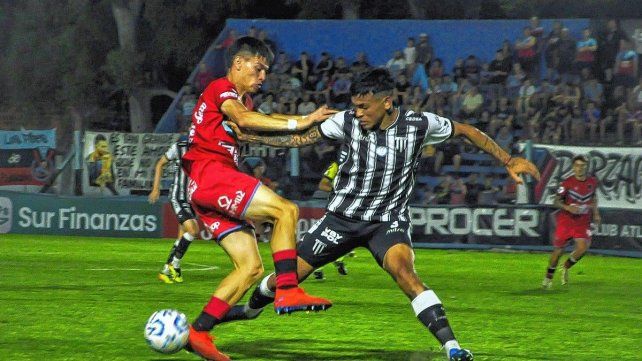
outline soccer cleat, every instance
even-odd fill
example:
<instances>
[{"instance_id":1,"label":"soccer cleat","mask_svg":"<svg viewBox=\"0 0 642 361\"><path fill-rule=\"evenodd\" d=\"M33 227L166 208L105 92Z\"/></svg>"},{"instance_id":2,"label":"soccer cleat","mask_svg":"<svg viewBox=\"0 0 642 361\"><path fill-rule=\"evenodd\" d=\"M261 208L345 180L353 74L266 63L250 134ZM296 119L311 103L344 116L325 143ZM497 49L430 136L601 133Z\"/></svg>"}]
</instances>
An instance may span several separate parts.
<instances>
[{"instance_id":1,"label":"soccer cleat","mask_svg":"<svg viewBox=\"0 0 642 361\"><path fill-rule=\"evenodd\" d=\"M552 286L552 279L545 277L542 282L542 288L546 289L550 289Z\"/></svg>"},{"instance_id":2,"label":"soccer cleat","mask_svg":"<svg viewBox=\"0 0 642 361\"><path fill-rule=\"evenodd\" d=\"M568 283L569 273L569 269L565 267L562 267L561 270L562 274L561 275L561 284L563 285L567 285Z\"/></svg>"},{"instance_id":3,"label":"soccer cleat","mask_svg":"<svg viewBox=\"0 0 642 361\"><path fill-rule=\"evenodd\" d=\"M314 279L319 280L323 280L325 279L324 272L321 270L317 270L313 272Z\"/></svg>"},{"instance_id":4,"label":"soccer cleat","mask_svg":"<svg viewBox=\"0 0 642 361\"><path fill-rule=\"evenodd\" d=\"M356 257L356 254L354 250L352 251L350 251L348 255L350 256L348 257Z\"/></svg>"},{"instance_id":5,"label":"soccer cleat","mask_svg":"<svg viewBox=\"0 0 642 361\"><path fill-rule=\"evenodd\" d=\"M332 306L332 303L328 300L321 298L308 295L301 287L294 287L293 288L283 289L277 289L275 294L274 307L276 313L280 315L287 314L298 311L317 311L326 310Z\"/></svg>"},{"instance_id":6,"label":"soccer cleat","mask_svg":"<svg viewBox=\"0 0 642 361\"><path fill-rule=\"evenodd\" d=\"M336 263L335 261L335 265L339 274L342 275L347 275L347 269L344 262L342 261L337 261Z\"/></svg>"},{"instance_id":7,"label":"soccer cleat","mask_svg":"<svg viewBox=\"0 0 642 361\"><path fill-rule=\"evenodd\" d=\"M449 361L473 361L474 359L473 355L469 350L463 349L451 349L449 353Z\"/></svg>"},{"instance_id":8,"label":"soccer cleat","mask_svg":"<svg viewBox=\"0 0 642 361\"><path fill-rule=\"evenodd\" d=\"M188 352L194 353L206 360L211 361L227 361L232 360L226 355L218 350L213 342L214 338L206 331L196 331L190 324L189 329L189 333L188 342L185 348Z\"/></svg>"},{"instance_id":9,"label":"soccer cleat","mask_svg":"<svg viewBox=\"0 0 642 361\"><path fill-rule=\"evenodd\" d=\"M167 284L171 284L175 282L171 279L171 275L170 275L162 272L158 274L158 279L163 282Z\"/></svg>"},{"instance_id":10,"label":"soccer cleat","mask_svg":"<svg viewBox=\"0 0 642 361\"><path fill-rule=\"evenodd\" d=\"M183 281L182 273L181 268L175 268L171 265L169 265L168 268L169 273L171 278L173 282L180 283L184 282Z\"/></svg>"}]
</instances>

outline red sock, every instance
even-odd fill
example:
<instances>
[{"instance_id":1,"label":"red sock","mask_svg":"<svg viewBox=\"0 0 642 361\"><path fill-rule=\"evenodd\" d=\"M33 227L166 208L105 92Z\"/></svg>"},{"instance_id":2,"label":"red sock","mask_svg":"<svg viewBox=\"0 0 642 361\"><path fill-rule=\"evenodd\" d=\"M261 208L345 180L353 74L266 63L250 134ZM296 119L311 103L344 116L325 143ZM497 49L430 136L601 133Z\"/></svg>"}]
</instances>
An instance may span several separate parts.
<instances>
[{"instance_id":1,"label":"red sock","mask_svg":"<svg viewBox=\"0 0 642 361\"><path fill-rule=\"evenodd\" d=\"M210 300L202 311L214 317L219 320L223 318L227 313L231 307L228 303L214 296L212 296Z\"/></svg>"},{"instance_id":2,"label":"red sock","mask_svg":"<svg viewBox=\"0 0 642 361\"><path fill-rule=\"evenodd\" d=\"M277 289L284 289L296 287L298 286L298 280L296 271L297 267L296 261L297 255L296 250L284 250L273 253L273 258L275 266L276 276L276 285Z\"/></svg>"}]
</instances>

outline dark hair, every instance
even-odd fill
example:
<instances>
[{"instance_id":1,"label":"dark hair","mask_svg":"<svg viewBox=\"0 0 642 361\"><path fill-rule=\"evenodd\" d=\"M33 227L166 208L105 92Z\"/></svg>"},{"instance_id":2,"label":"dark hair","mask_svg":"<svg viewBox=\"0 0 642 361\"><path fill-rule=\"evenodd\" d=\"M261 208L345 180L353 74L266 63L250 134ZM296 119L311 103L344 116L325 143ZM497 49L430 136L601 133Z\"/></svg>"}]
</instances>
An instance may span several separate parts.
<instances>
[{"instance_id":1,"label":"dark hair","mask_svg":"<svg viewBox=\"0 0 642 361\"><path fill-rule=\"evenodd\" d=\"M377 68L362 74L353 82L350 89L353 96L358 96L370 94L389 93L393 91L395 83L390 74L386 69L381 68Z\"/></svg>"},{"instance_id":2,"label":"dark hair","mask_svg":"<svg viewBox=\"0 0 642 361\"><path fill-rule=\"evenodd\" d=\"M96 144L101 141L106 141L106 137L102 134L98 134L95 136L94 143L95 144Z\"/></svg>"},{"instance_id":3,"label":"dark hair","mask_svg":"<svg viewBox=\"0 0 642 361\"><path fill-rule=\"evenodd\" d=\"M575 155L577 156L573 157L572 163L574 163L579 160L585 163L589 163L588 162L587 156L579 154L581 155Z\"/></svg>"},{"instance_id":4,"label":"dark hair","mask_svg":"<svg viewBox=\"0 0 642 361\"><path fill-rule=\"evenodd\" d=\"M227 70L231 67L234 57L242 53L252 56L257 56L266 58L269 64L273 61L274 55L268 46L262 41L253 37L246 36L238 39L229 47L225 55L225 62Z\"/></svg>"}]
</instances>

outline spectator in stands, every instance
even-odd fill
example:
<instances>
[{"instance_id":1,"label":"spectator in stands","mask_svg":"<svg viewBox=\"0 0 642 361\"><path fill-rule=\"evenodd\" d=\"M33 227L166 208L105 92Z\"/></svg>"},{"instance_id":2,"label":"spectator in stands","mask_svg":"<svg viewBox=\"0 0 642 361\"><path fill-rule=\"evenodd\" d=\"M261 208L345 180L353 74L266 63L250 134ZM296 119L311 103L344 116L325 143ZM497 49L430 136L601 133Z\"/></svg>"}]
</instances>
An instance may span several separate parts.
<instances>
[{"instance_id":1,"label":"spectator in stands","mask_svg":"<svg viewBox=\"0 0 642 361\"><path fill-rule=\"evenodd\" d=\"M483 96L479 92L477 86L472 86L463 98L461 111L462 117L472 117L477 118L481 114L482 106L484 102Z\"/></svg>"},{"instance_id":2,"label":"spectator in stands","mask_svg":"<svg viewBox=\"0 0 642 361\"><path fill-rule=\"evenodd\" d=\"M395 51L393 57L386 62L386 67L390 73L395 80L401 72L404 72L407 66L406 62L401 51Z\"/></svg>"},{"instance_id":3,"label":"spectator in stands","mask_svg":"<svg viewBox=\"0 0 642 361\"><path fill-rule=\"evenodd\" d=\"M541 120L542 116L542 109L532 109L530 113L527 115L526 122L524 128L524 134L526 138L531 140L534 142L541 142L541 135L542 131L541 128L542 124Z\"/></svg>"},{"instance_id":4,"label":"spectator in stands","mask_svg":"<svg viewBox=\"0 0 642 361\"><path fill-rule=\"evenodd\" d=\"M552 144L559 144L561 139L562 133L562 129L561 122L563 118L559 118L557 112L553 111L547 115L544 119L545 127L542 133L542 137L541 139L543 143Z\"/></svg>"},{"instance_id":5,"label":"spectator in stands","mask_svg":"<svg viewBox=\"0 0 642 361\"><path fill-rule=\"evenodd\" d=\"M334 108L341 109L345 109L349 105L350 101L351 94L350 89L352 83L349 76L349 73L336 73L337 78L332 85L330 95L330 99L332 103Z\"/></svg>"},{"instance_id":6,"label":"spectator in stands","mask_svg":"<svg viewBox=\"0 0 642 361\"><path fill-rule=\"evenodd\" d=\"M194 79L194 86L199 94L201 93L214 78L214 75L211 71L208 66L204 61L199 64L199 69Z\"/></svg>"},{"instance_id":7,"label":"spectator in stands","mask_svg":"<svg viewBox=\"0 0 642 361\"><path fill-rule=\"evenodd\" d=\"M589 130L589 138L591 142L597 142L598 128L601 118L601 110L596 106L594 102L589 101L587 104L586 109L584 113L585 123Z\"/></svg>"},{"instance_id":8,"label":"spectator in stands","mask_svg":"<svg viewBox=\"0 0 642 361\"><path fill-rule=\"evenodd\" d=\"M518 96L519 89L520 89L524 80L527 76L525 72L523 71L520 63L514 63L512 69L512 70L509 74L506 81L506 96L511 99L513 99Z\"/></svg>"},{"instance_id":9,"label":"spectator in stands","mask_svg":"<svg viewBox=\"0 0 642 361\"><path fill-rule=\"evenodd\" d=\"M621 105L615 110L617 117L617 135L618 139L617 144L619 145L625 143L625 132L631 134L631 143L642 144L642 111L635 109L631 97L628 101L622 101Z\"/></svg>"},{"instance_id":10,"label":"spectator in stands","mask_svg":"<svg viewBox=\"0 0 642 361\"><path fill-rule=\"evenodd\" d=\"M535 73L536 68L537 46L537 40L531 33L531 28L527 26L523 28L523 37L519 39L515 42L515 48L517 52L517 62L519 62L524 70L529 76L533 78L537 76Z\"/></svg>"},{"instance_id":11,"label":"spectator in stands","mask_svg":"<svg viewBox=\"0 0 642 361\"><path fill-rule=\"evenodd\" d=\"M497 195L499 191L497 187L492 184L494 179L493 175L481 176L482 187L479 192L477 200L477 204L481 206L482 205L497 205Z\"/></svg>"},{"instance_id":12,"label":"spectator in stands","mask_svg":"<svg viewBox=\"0 0 642 361\"><path fill-rule=\"evenodd\" d=\"M404 73L400 73L395 83L395 87L393 90L393 98L396 99L396 104L401 105L405 104L409 104L410 93L411 91L411 86L407 79L406 75Z\"/></svg>"},{"instance_id":13,"label":"spectator in stands","mask_svg":"<svg viewBox=\"0 0 642 361\"><path fill-rule=\"evenodd\" d=\"M506 39L502 42L502 46L501 48L504 58L504 59L508 60L512 65L514 62L514 51L512 45L512 43L507 39Z\"/></svg>"},{"instance_id":14,"label":"spectator in stands","mask_svg":"<svg viewBox=\"0 0 642 361\"><path fill-rule=\"evenodd\" d=\"M451 181L449 191L450 197L449 204L454 205L462 205L466 203L467 187L462 178L458 176L454 176Z\"/></svg>"},{"instance_id":15,"label":"spectator in stands","mask_svg":"<svg viewBox=\"0 0 642 361\"><path fill-rule=\"evenodd\" d=\"M620 39L620 50L616 55L613 73L613 82L615 86L621 85L627 89L626 95L629 95L631 89L637 84L638 70L638 60L637 53L633 50L631 42L625 39Z\"/></svg>"},{"instance_id":16,"label":"spectator in stands","mask_svg":"<svg viewBox=\"0 0 642 361\"><path fill-rule=\"evenodd\" d=\"M260 112L264 114L270 114L275 113L276 109L278 109L278 105L274 100L274 94L272 93L267 93L264 100L263 101L257 109ZM286 113L280 113L283 114L288 114Z\"/></svg>"},{"instance_id":17,"label":"spectator in stands","mask_svg":"<svg viewBox=\"0 0 642 361\"><path fill-rule=\"evenodd\" d=\"M577 144L585 140L585 136L587 124L586 118L582 111L581 106L577 105L573 106L571 114L571 136L570 140L572 144Z\"/></svg>"},{"instance_id":18,"label":"spectator in stands","mask_svg":"<svg viewBox=\"0 0 642 361\"><path fill-rule=\"evenodd\" d=\"M536 58L537 74L539 74L540 66L539 68L541 54L543 50L544 46L544 28L540 25L540 20L537 16L533 16L529 21L529 25L531 29L531 34L536 40L536 46L537 44L536 50L537 56Z\"/></svg>"},{"instance_id":19,"label":"spectator in stands","mask_svg":"<svg viewBox=\"0 0 642 361\"><path fill-rule=\"evenodd\" d=\"M432 63L429 70L428 76L431 81L436 78L440 78L443 77L444 73L444 69L442 61L440 58L436 58Z\"/></svg>"},{"instance_id":20,"label":"spectator in stands","mask_svg":"<svg viewBox=\"0 0 642 361\"><path fill-rule=\"evenodd\" d=\"M496 196L497 202L504 204L514 204L516 199L516 185L514 181L509 177L508 177L503 184Z\"/></svg>"},{"instance_id":21,"label":"spectator in stands","mask_svg":"<svg viewBox=\"0 0 642 361\"><path fill-rule=\"evenodd\" d=\"M321 79L317 83L315 89L312 93L318 101L322 101L326 104L330 104L332 102L330 101L331 81L330 76L328 72L323 72Z\"/></svg>"},{"instance_id":22,"label":"spectator in stands","mask_svg":"<svg viewBox=\"0 0 642 361\"><path fill-rule=\"evenodd\" d=\"M507 126L502 126L494 138L497 144L508 153L512 153L512 149L514 138L510 128Z\"/></svg>"},{"instance_id":23,"label":"spectator in stands","mask_svg":"<svg viewBox=\"0 0 642 361\"><path fill-rule=\"evenodd\" d=\"M338 57L335 62L334 65L334 69L332 75L335 79L337 74L350 74L350 69L348 66L344 57Z\"/></svg>"},{"instance_id":24,"label":"spectator in stands","mask_svg":"<svg viewBox=\"0 0 642 361\"><path fill-rule=\"evenodd\" d=\"M448 97L458 91L458 84L452 80L452 77L448 74L444 74L442 84L441 83L442 93L447 97Z\"/></svg>"},{"instance_id":25,"label":"spectator in stands","mask_svg":"<svg viewBox=\"0 0 642 361\"><path fill-rule=\"evenodd\" d=\"M412 37L408 37L406 46L403 50L404 59L406 63L406 76L412 76L416 65L417 51L415 44L415 39Z\"/></svg>"},{"instance_id":26,"label":"spectator in stands","mask_svg":"<svg viewBox=\"0 0 642 361\"><path fill-rule=\"evenodd\" d=\"M286 53L282 51L280 52L279 52L274 63L271 68L271 72L277 75L284 74L286 74L290 72L291 64L289 59Z\"/></svg>"},{"instance_id":27,"label":"spectator in stands","mask_svg":"<svg viewBox=\"0 0 642 361\"><path fill-rule=\"evenodd\" d=\"M309 59L307 52L301 52L299 60L296 62L292 68L292 75L294 75L303 82L306 82L309 74L311 74L314 67L313 61Z\"/></svg>"},{"instance_id":28,"label":"spectator in stands","mask_svg":"<svg viewBox=\"0 0 642 361\"><path fill-rule=\"evenodd\" d=\"M215 45L215 49L220 50L224 50L231 46L238 37L239 37L237 31L234 29L230 29L227 36L226 37L222 42L217 45Z\"/></svg>"},{"instance_id":29,"label":"spectator in stands","mask_svg":"<svg viewBox=\"0 0 642 361\"><path fill-rule=\"evenodd\" d=\"M284 95L280 95L278 99L278 102L275 111L278 114L293 114L295 113L296 109L295 103L290 101L290 99Z\"/></svg>"},{"instance_id":30,"label":"spectator in stands","mask_svg":"<svg viewBox=\"0 0 642 361\"><path fill-rule=\"evenodd\" d=\"M306 92L304 92L302 96L302 100L297 107L297 114L302 115L306 115L312 113L317 107L317 105L311 99L310 93Z\"/></svg>"},{"instance_id":31,"label":"spectator in stands","mask_svg":"<svg viewBox=\"0 0 642 361\"><path fill-rule=\"evenodd\" d=\"M475 55L471 54L466 59L464 62L464 70L466 78L473 84L479 84L479 75L481 68L480 63L478 59Z\"/></svg>"},{"instance_id":32,"label":"spectator in stands","mask_svg":"<svg viewBox=\"0 0 642 361\"><path fill-rule=\"evenodd\" d=\"M258 34L258 39L262 41L269 47L272 52L276 54L277 52L276 43L272 40L268 38L268 33L264 30L260 30Z\"/></svg>"},{"instance_id":33,"label":"spectator in stands","mask_svg":"<svg viewBox=\"0 0 642 361\"><path fill-rule=\"evenodd\" d=\"M557 68L557 72L560 77L560 82L571 82L573 79L573 64L575 57L576 47L576 43L572 37L571 37L569 29L565 27L566 28L562 28L561 37L558 50L559 54L559 59Z\"/></svg>"},{"instance_id":34,"label":"spectator in stands","mask_svg":"<svg viewBox=\"0 0 642 361\"><path fill-rule=\"evenodd\" d=\"M351 72L355 77L364 72L370 69L370 65L364 52L358 52L356 56L356 60L352 63L351 69Z\"/></svg>"},{"instance_id":35,"label":"spectator in stands","mask_svg":"<svg viewBox=\"0 0 642 361\"><path fill-rule=\"evenodd\" d=\"M482 184L480 183L479 174L477 173L471 173L466 180L466 188L467 190L465 198L465 203L472 206L476 206L479 193L482 189Z\"/></svg>"},{"instance_id":36,"label":"spectator in stands","mask_svg":"<svg viewBox=\"0 0 642 361\"><path fill-rule=\"evenodd\" d=\"M424 92L420 86L416 86L412 88L412 89L409 101L409 108L416 112L421 112L426 102L426 97Z\"/></svg>"},{"instance_id":37,"label":"spectator in stands","mask_svg":"<svg viewBox=\"0 0 642 361\"><path fill-rule=\"evenodd\" d=\"M557 20L553 22L553 26L551 31L548 35L545 40L546 44L544 51L544 57L546 62L547 68L547 72L546 76L549 80L554 81L558 79L559 75L557 71L559 64L560 57L559 52L561 42L562 32L562 23Z\"/></svg>"},{"instance_id":38,"label":"spectator in stands","mask_svg":"<svg viewBox=\"0 0 642 361\"><path fill-rule=\"evenodd\" d=\"M504 95L504 84L506 80L511 69L511 64L505 61L502 50L497 50L495 54L495 58L490 64L488 69L491 74L491 78L489 80L490 87L492 95L492 99L496 99L499 97Z\"/></svg>"},{"instance_id":39,"label":"spectator in stands","mask_svg":"<svg viewBox=\"0 0 642 361\"><path fill-rule=\"evenodd\" d=\"M267 74L267 76L261 87L261 91L264 92L275 92L279 90L281 86L280 83L280 79L278 74L271 72Z\"/></svg>"},{"instance_id":40,"label":"spectator in stands","mask_svg":"<svg viewBox=\"0 0 642 361\"><path fill-rule=\"evenodd\" d=\"M583 31L583 38L577 42L577 49L576 62L578 71L582 72L581 71L586 68L590 69L591 73L594 73L597 50L597 41L592 37L591 32L589 28L585 28Z\"/></svg>"},{"instance_id":41,"label":"spectator in stands","mask_svg":"<svg viewBox=\"0 0 642 361\"><path fill-rule=\"evenodd\" d=\"M534 85L532 84L530 79L526 78L523 83L518 92L518 98L517 96L516 106L517 114L521 115L527 112L527 111L531 106L531 99L535 93L536 90Z\"/></svg>"},{"instance_id":42,"label":"spectator in stands","mask_svg":"<svg viewBox=\"0 0 642 361\"><path fill-rule=\"evenodd\" d=\"M598 45L598 61L602 74L601 78L607 82L611 82L613 75L613 70L617 54L620 49L620 41L627 38L625 34L620 30L618 22L614 18L607 21L606 31L605 31L600 38Z\"/></svg>"},{"instance_id":43,"label":"spectator in stands","mask_svg":"<svg viewBox=\"0 0 642 361\"><path fill-rule=\"evenodd\" d=\"M461 58L457 58L454 65L452 70L454 81L458 83L460 82L460 79L465 79L466 77L464 64L464 60Z\"/></svg>"},{"instance_id":44,"label":"spectator in stands","mask_svg":"<svg viewBox=\"0 0 642 361\"><path fill-rule=\"evenodd\" d=\"M630 100L632 105L632 108L636 111L642 111L642 77L641 75L638 79L638 83L633 89L631 92Z\"/></svg>"},{"instance_id":45,"label":"spectator in stands","mask_svg":"<svg viewBox=\"0 0 642 361\"><path fill-rule=\"evenodd\" d=\"M416 63L423 65L425 73L427 73L431 64L433 56L433 49L429 42L429 36L425 33L421 33L419 36L419 42L416 46L416 51L417 55L416 59Z\"/></svg>"},{"instance_id":46,"label":"spectator in stands","mask_svg":"<svg viewBox=\"0 0 642 361\"><path fill-rule=\"evenodd\" d=\"M334 66L334 62L330 56L328 52L322 52L320 58L318 62L315 66L313 72L318 75L322 74L323 73L331 73L333 70Z\"/></svg>"},{"instance_id":47,"label":"spectator in stands","mask_svg":"<svg viewBox=\"0 0 642 361\"><path fill-rule=\"evenodd\" d=\"M584 83L582 89L582 93L586 101L595 102L596 106L601 107L603 103L604 99L604 92L603 85L596 80L595 76L591 75Z\"/></svg>"},{"instance_id":48,"label":"spectator in stands","mask_svg":"<svg viewBox=\"0 0 642 361\"><path fill-rule=\"evenodd\" d=\"M183 129L185 125L191 123L191 117L195 106L197 102L197 97L193 92L193 88L189 86L185 86L183 95L180 101L180 113L178 119L181 124L178 124L177 129Z\"/></svg>"}]
</instances>

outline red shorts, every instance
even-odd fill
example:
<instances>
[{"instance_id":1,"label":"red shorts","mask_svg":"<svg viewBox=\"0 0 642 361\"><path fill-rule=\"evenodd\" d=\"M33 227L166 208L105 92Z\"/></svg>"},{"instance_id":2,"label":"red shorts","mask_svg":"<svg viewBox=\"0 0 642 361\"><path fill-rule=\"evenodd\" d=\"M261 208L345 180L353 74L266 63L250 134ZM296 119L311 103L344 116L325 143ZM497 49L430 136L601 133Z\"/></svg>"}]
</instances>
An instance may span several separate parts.
<instances>
[{"instance_id":1,"label":"red shorts","mask_svg":"<svg viewBox=\"0 0 642 361\"><path fill-rule=\"evenodd\" d=\"M570 222L566 222L563 220L558 219L553 239L553 243L554 247L560 248L565 247L568 242L572 239L584 239L591 240L591 235L590 224L579 224Z\"/></svg>"},{"instance_id":2,"label":"red shorts","mask_svg":"<svg viewBox=\"0 0 642 361\"><path fill-rule=\"evenodd\" d=\"M226 235L246 227L252 228L251 224L243 220L245 212L261 182L255 178L243 173L233 166L220 162L208 160L192 162L190 166L188 191L188 198L197 214L216 240L220 241Z\"/></svg>"}]
</instances>

